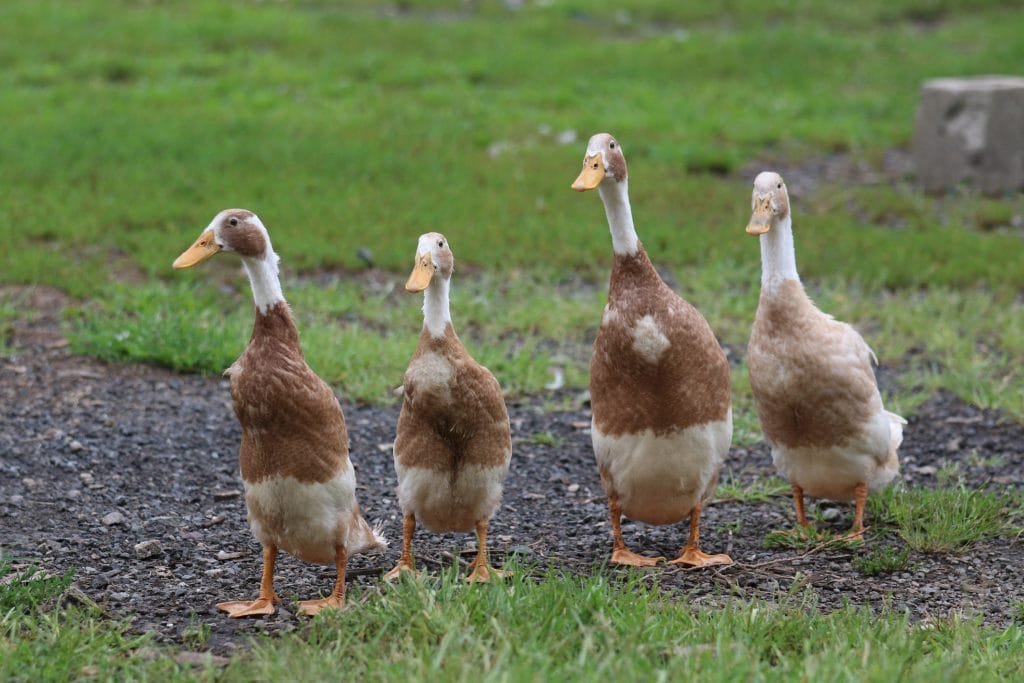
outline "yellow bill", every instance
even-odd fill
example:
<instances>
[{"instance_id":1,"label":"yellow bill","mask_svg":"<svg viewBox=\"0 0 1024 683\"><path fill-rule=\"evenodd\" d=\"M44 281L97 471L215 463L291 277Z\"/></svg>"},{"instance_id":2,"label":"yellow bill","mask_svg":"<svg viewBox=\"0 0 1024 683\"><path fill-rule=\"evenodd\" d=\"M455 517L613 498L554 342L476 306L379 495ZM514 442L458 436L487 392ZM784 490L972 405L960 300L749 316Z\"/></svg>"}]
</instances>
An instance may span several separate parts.
<instances>
[{"instance_id":1,"label":"yellow bill","mask_svg":"<svg viewBox=\"0 0 1024 683\"><path fill-rule=\"evenodd\" d=\"M429 285L433 276L435 269L429 253L418 254L414 268L405 286L406 291L414 293L425 290Z\"/></svg>"},{"instance_id":2,"label":"yellow bill","mask_svg":"<svg viewBox=\"0 0 1024 683\"><path fill-rule=\"evenodd\" d=\"M757 236L766 233L770 230L774 212L771 205L771 200L769 196L762 199L755 200L755 204L752 216L746 228L746 232L751 235Z\"/></svg>"},{"instance_id":3,"label":"yellow bill","mask_svg":"<svg viewBox=\"0 0 1024 683\"><path fill-rule=\"evenodd\" d=\"M582 171L572 185L572 189L580 192L590 190L598 186L605 176L605 171L600 154L596 154L592 156L585 157Z\"/></svg>"},{"instance_id":4,"label":"yellow bill","mask_svg":"<svg viewBox=\"0 0 1024 683\"><path fill-rule=\"evenodd\" d=\"M215 243L213 230L207 230L184 252L176 258L172 265L176 269L182 269L191 267L214 255L221 250L221 247Z\"/></svg>"}]
</instances>

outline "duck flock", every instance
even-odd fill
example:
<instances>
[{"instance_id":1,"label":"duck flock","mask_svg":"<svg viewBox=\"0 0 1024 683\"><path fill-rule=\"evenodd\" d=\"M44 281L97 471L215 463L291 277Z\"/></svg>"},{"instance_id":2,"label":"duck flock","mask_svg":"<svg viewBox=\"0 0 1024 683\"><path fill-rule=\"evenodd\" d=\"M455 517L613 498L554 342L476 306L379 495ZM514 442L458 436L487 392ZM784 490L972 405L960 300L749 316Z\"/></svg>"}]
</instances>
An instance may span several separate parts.
<instances>
[{"instance_id":1,"label":"duck flock","mask_svg":"<svg viewBox=\"0 0 1024 683\"><path fill-rule=\"evenodd\" d=\"M638 237L629 204L627 166L620 143L607 132L590 137L574 191L598 190L606 210L614 256L606 305L595 342L590 371L593 450L611 516L613 565L652 566L664 560L631 552L621 534L621 516L659 526L689 520L689 537L672 564L698 567L731 564L731 557L700 550L701 509L712 499L732 435L731 382L727 358L703 315L664 284ZM296 326L278 280L278 259L265 226L251 210L221 210L193 244L174 261L174 268L189 268L221 251L237 253L249 277L256 309L252 337L242 355L228 369L234 410L242 428L240 464L250 525L263 550L263 572L257 599L218 603L232 617L272 614L279 600L272 582L279 549L307 562L337 565L337 579L329 597L299 603L304 614L345 605L345 566L351 554L383 550L387 541L360 514L344 416L332 389L305 363ZM818 310L803 289L796 268L789 197L782 177L765 171L754 180L751 218L745 232L759 238L762 260L761 292L747 353L750 382L762 430L779 473L791 483L798 525L807 526L803 494L856 503L850 539L862 539L866 496L895 478L904 419L884 409L873 372L874 354L854 328ZM446 236L432 231L419 237L407 291L423 293L424 326L405 375L394 449L398 497L403 515L402 551L397 565L383 577L388 580L416 571L412 543L417 523L434 532L475 530L478 550L465 580L486 583L506 574L489 563L486 538L489 521L499 507L513 449L503 392L492 373L473 359L454 330L448 299L455 258Z\"/></svg>"}]
</instances>

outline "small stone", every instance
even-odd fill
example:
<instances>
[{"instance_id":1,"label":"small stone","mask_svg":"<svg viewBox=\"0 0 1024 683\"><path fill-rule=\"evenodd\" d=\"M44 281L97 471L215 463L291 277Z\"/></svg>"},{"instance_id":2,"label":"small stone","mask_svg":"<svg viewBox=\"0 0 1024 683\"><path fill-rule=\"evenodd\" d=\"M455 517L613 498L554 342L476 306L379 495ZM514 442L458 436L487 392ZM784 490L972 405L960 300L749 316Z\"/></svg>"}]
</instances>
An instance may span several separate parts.
<instances>
[{"instance_id":1,"label":"small stone","mask_svg":"<svg viewBox=\"0 0 1024 683\"><path fill-rule=\"evenodd\" d=\"M837 519L841 516L841 512L838 508L830 507L824 509L821 513L822 518L826 521L833 521Z\"/></svg>"},{"instance_id":2,"label":"small stone","mask_svg":"<svg viewBox=\"0 0 1024 683\"><path fill-rule=\"evenodd\" d=\"M77 440L72 440L69 444L69 450L72 452L76 452L80 451L85 447Z\"/></svg>"},{"instance_id":3,"label":"small stone","mask_svg":"<svg viewBox=\"0 0 1024 683\"><path fill-rule=\"evenodd\" d=\"M573 483L573 484L568 485L567 490L570 494L574 494L580 489L580 485L577 483Z\"/></svg>"},{"instance_id":4,"label":"small stone","mask_svg":"<svg viewBox=\"0 0 1024 683\"><path fill-rule=\"evenodd\" d=\"M150 539L139 543L134 546L134 550L137 558L142 559L149 559L158 556L163 552L159 541L155 539Z\"/></svg>"},{"instance_id":5,"label":"small stone","mask_svg":"<svg viewBox=\"0 0 1024 683\"><path fill-rule=\"evenodd\" d=\"M24 500L23 496L19 494L13 494L9 499L9 503L13 505L17 506L22 504Z\"/></svg>"},{"instance_id":6,"label":"small stone","mask_svg":"<svg viewBox=\"0 0 1024 683\"><path fill-rule=\"evenodd\" d=\"M232 551L231 552L222 550L217 553L217 559L223 561L234 560L242 557L246 554L244 552Z\"/></svg>"},{"instance_id":7,"label":"small stone","mask_svg":"<svg viewBox=\"0 0 1024 683\"><path fill-rule=\"evenodd\" d=\"M213 494L213 498L216 500L227 500L236 498L240 496L242 492L236 489L235 490L215 491Z\"/></svg>"},{"instance_id":8,"label":"small stone","mask_svg":"<svg viewBox=\"0 0 1024 683\"><path fill-rule=\"evenodd\" d=\"M119 511L113 511L102 517L101 522L104 526L111 526L119 524L124 524L127 520L125 516Z\"/></svg>"},{"instance_id":9,"label":"small stone","mask_svg":"<svg viewBox=\"0 0 1024 683\"><path fill-rule=\"evenodd\" d=\"M130 598L130 594L126 592L114 592L110 594L110 598L115 601L120 602L126 602Z\"/></svg>"},{"instance_id":10,"label":"small stone","mask_svg":"<svg viewBox=\"0 0 1024 683\"><path fill-rule=\"evenodd\" d=\"M68 499L73 500L77 500L81 495L81 491L77 489L70 489L65 494Z\"/></svg>"},{"instance_id":11,"label":"small stone","mask_svg":"<svg viewBox=\"0 0 1024 683\"><path fill-rule=\"evenodd\" d=\"M79 476L82 483L88 486L92 486L95 482L94 475L90 472L82 472Z\"/></svg>"},{"instance_id":12,"label":"small stone","mask_svg":"<svg viewBox=\"0 0 1024 683\"><path fill-rule=\"evenodd\" d=\"M218 577L224 574L225 570L221 568L213 568L204 571L204 575L211 577Z\"/></svg>"}]
</instances>

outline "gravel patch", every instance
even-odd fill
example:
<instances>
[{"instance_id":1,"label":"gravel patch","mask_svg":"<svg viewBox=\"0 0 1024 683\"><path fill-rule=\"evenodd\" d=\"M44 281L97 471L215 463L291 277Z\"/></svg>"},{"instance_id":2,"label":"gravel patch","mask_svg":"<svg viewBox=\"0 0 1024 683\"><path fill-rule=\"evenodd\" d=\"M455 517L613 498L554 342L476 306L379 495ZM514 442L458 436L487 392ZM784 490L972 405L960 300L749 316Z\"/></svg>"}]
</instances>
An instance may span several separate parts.
<instances>
[{"instance_id":1,"label":"gravel patch","mask_svg":"<svg viewBox=\"0 0 1024 683\"><path fill-rule=\"evenodd\" d=\"M247 528L237 456L240 435L225 379L180 375L155 367L107 364L67 354L53 319L45 317L16 332L17 354L0 360L0 522L2 551L19 563L30 562L56 573L75 567L77 588L115 617L130 619L135 630L156 632L161 640L182 643L182 632L201 621L212 627L207 647L222 655L244 645L247 635L294 630L303 623L287 603L274 617L234 621L214 610L216 601L255 597L260 573L260 549ZM714 606L734 596L771 598L780 592L812 587L826 610L848 602L879 607L889 604L922 620L957 613L978 616L996 626L1011 621L1014 604L1024 601L1024 551L1018 538L1003 538L979 544L962 556L913 554L909 571L867 578L855 570L850 561L880 546L903 546L893 534L871 539L866 548L811 553L763 548L766 533L794 523L788 496L761 503L718 502L707 509L701 531L704 550L730 553L738 565L706 571L661 567L646 572L664 588L693 603ZM489 527L496 564L512 554L541 568L554 564L572 572L621 571L602 567L611 547L606 504L592 457L587 406L573 393L558 392L509 403L515 449L503 505ZM1021 487L1024 476L1024 428L994 411L978 410L945 393L930 399L907 426L902 454L904 483L934 487L953 464L969 486ZM349 581L370 591L397 560L402 532L390 449L398 408L345 405L360 503L368 520L379 519L392 546L384 556L358 556L349 563ZM281 553L276 574L281 597L312 598L330 591L334 567L305 564ZM472 558L472 534L432 534L420 529L414 544L419 567L430 571ZM686 524L656 527L625 521L623 534L634 551L674 557L685 540ZM732 449L724 476L744 483L774 473L766 446ZM829 530L844 531L852 521L851 507L826 504Z\"/></svg>"}]
</instances>

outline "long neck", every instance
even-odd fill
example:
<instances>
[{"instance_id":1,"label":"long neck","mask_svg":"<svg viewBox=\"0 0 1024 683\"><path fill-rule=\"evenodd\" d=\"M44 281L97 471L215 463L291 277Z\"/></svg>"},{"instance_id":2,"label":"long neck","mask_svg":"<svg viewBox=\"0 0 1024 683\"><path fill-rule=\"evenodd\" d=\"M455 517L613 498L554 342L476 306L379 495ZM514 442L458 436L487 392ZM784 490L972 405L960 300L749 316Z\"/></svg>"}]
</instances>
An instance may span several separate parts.
<instances>
[{"instance_id":1,"label":"long neck","mask_svg":"<svg viewBox=\"0 0 1024 683\"><path fill-rule=\"evenodd\" d=\"M612 238L614 254L622 255L633 255L638 251L639 241L634 226L628 194L628 180L624 179L620 182L604 182L599 187L599 192L603 202Z\"/></svg>"},{"instance_id":2,"label":"long neck","mask_svg":"<svg viewBox=\"0 0 1024 683\"><path fill-rule=\"evenodd\" d=\"M451 321L449 297L450 280L441 276L432 278L431 283L424 292L423 312L424 316L424 328L428 330L433 337L444 337L446 327Z\"/></svg>"},{"instance_id":3,"label":"long neck","mask_svg":"<svg viewBox=\"0 0 1024 683\"><path fill-rule=\"evenodd\" d=\"M759 236L762 261L762 289L766 291L774 291L786 280L800 281L796 266L791 217L787 215L772 226L768 232Z\"/></svg>"},{"instance_id":4,"label":"long neck","mask_svg":"<svg viewBox=\"0 0 1024 683\"><path fill-rule=\"evenodd\" d=\"M283 295L278 274L278 262L279 258L268 244L266 252L262 258L253 258L243 257L242 260L250 282L256 307L260 313L265 315L276 303L285 301Z\"/></svg>"}]
</instances>

